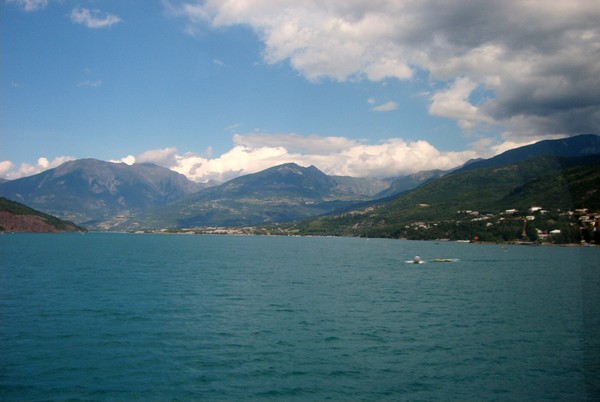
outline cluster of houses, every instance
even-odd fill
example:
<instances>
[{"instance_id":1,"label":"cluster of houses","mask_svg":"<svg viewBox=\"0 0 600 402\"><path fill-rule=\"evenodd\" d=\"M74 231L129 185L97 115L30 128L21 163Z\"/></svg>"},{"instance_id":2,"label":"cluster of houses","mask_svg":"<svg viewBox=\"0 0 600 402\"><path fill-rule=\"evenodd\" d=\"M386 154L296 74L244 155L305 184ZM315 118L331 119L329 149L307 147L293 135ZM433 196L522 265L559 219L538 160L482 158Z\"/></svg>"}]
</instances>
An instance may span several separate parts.
<instances>
[{"instance_id":1,"label":"cluster of houses","mask_svg":"<svg viewBox=\"0 0 600 402\"><path fill-rule=\"evenodd\" d=\"M531 206L523 216L522 212L516 209L508 209L498 215L492 214L482 214L477 211L467 210L456 211L459 214L472 216L470 220L474 222L479 221L488 221L487 225L488 227L494 224L488 220L498 218L498 223L507 220L518 220L522 221L525 227L529 221L535 221L536 215L543 216L550 212L544 209L540 206ZM561 211L560 214L569 218L573 221L578 221L581 229L587 228L596 231L600 231L600 212L591 212L586 207L572 211ZM552 236L561 234L561 230L557 228L555 229L545 230L535 229L539 240L544 240L551 239Z\"/></svg>"},{"instance_id":2,"label":"cluster of houses","mask_svg":"<svg viewBox=\"0 0 600 402\"><path fill-rule=\"evenodd\" d=\"M544 224L534 225L545 229L535 228L538 241L553 241L553 236L561 235L561 229L557 228L552 229L552 222L558 216L566 218L571 226L578 225L581 230L586 229L598 234L594 236L597 240L600 235L600 212L591 212L587 208L577 209L573 211L548 211L539 206L532 206L526 210L509 209L497 214L485 214L472 210L461 210L456 212L462 217L456 223L468 221L475 222L486 221L485 226L490 227L508 221L518 222L523 226L523 238L530 221L541 220ZM290 235L289 231L284 228L272 229L261 227L204 227L202 228L190 228L175 230L177 233L200 234L246 235ZM406 229L422 229L426 230L439 224L430 222L416 221L405 226ZM170 233L174 230L162 229L158 231L151 231L157 233ZM548 216L548 219L544 221L544 216Z\"/></svg>"},{"instance_id":3,"label":"cluster of houses","mask_svg":"<svg viewBox=\"0 0 600 402\"><path fill-rule=\"evenodd\" d=\"M155 230L139 231L134 233L160 233L167 234L171 233L186 234L200 234L223 235L269 235L274 233L265 228L248 226L250 227L198 227L175 229L165 229ZM279 232L274 234L280 234Z\"/></svg>"}]
</instances>

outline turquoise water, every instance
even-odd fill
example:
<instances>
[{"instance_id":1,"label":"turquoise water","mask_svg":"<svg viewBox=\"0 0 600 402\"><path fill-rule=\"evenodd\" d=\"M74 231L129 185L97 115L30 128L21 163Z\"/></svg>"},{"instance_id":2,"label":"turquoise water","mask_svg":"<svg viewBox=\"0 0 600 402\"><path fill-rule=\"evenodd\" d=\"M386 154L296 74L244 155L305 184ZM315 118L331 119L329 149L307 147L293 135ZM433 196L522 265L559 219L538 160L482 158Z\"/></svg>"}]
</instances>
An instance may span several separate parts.
<instances>
[{"instance_id":1,"label":"turquoise water","mask_svg":"<svg viewBox=\"0 0 600 402\"><path fill-rule=\"evenodd\" d=\"M345 238L313 238L106 234L101 233L48 235L18 234L0 236L0 400L497 400L598 400L600 362L600 249L484 245ZM416 254L428 262L418 265L404 263ZM455 263L433 263L432 258L459 258Z\"/></svg>"}]
</instances>

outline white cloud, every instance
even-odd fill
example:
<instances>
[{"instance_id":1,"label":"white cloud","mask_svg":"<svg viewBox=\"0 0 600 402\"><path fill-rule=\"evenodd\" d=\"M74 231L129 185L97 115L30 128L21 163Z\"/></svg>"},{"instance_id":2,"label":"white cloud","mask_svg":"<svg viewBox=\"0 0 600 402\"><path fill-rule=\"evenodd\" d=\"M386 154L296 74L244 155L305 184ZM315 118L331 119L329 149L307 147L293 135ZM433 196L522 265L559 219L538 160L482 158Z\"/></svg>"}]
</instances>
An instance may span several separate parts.
<instances>
[{"instance_id":1,"label":"white cloud","mask_svg":"<svg viewBox=\"0 0 600 402\"><path fill-rule=\"evenodd\" d=\"M177 148L171 147L146 151L136 156L129 155L110 162L130 164L137 163L155 163L187 176L191 180L202 182L213 180L222 182L246 174L254 173L284 163L294 162L304 166L314 165L327 174L358 177L393 177L417 172L423 170L440 169L445 170L456 167L471 159L483 157L487 158L510 149L526 145L545 138L539 135L535 140L530 138L519 141L507 141L503 143L497 143L485 138L472 143L469 150L458 152L442 152L425 140L408 141L398 138L392 138L377 144L370 144L341 137L309 135L305 136L291 133L269 134L253 133L245 135L238 134L233 137L234 145L230 150L218 156L213 157L209 149L204 155L191 152L181 153ZM41 156L35 164L22 163L17 170L14 163L10 161L0 161L0 178L15 179L36 174L58 166L63 163L76 158L64 155L51 161Z\"/></svg>"},{"instance_id":2,"label":"white cloud","mask_svg":"<svg viewBox=\"0 0 600 402\"><path fill-rule=\"evenodd\" d=\"M15 166L13 162L6 160L4 161L0 161L0 177L3 178L8 178L10 174L14 169Z\"/></svg>"},{"instance_id":3,"label":"white cloud","mask_svg":"<svg viewBox=\"0 0 600 402\"><path fill-rule=\"evenodd\" d=\"M387 112L395 110L398 108L398 104L396 102L390 101L383 104L376 106L371 109L372 111L381 112Z\"/></svg>"},{"instance_id":4,"label":"white cloud","mask_svg":"<svg viewBox=\"0 0 600 402\"><path fill-rule=\"evenodd\" d=\"M102 12L99 10L93 10L77 7L72 10L70 16L72 22L83 25L89 28L94 29L109 27L122 21L118 16L108 13Z\"/></svg>"},{"instance_id":5,"label":"white cloud","mask_svg":"<svg viewBox=\"0 0 600 402\"><path fill-rule=\"evenodd\" d=\"M478 123L486 122L491 123L493 120L481 114L479 108L469 101L469 97L476 88L476 84L464 76L456 79L452 85L444 90L438 91L431 96L432 102L429 109L429 114L456 119L461 128L468 130L475 128Z\"/></svg>"},{"instance_id":6,"label":"white cloud","mask_svg":"<svg viewBox=\"0 0 600 402\"><path fill-rule=\"evenodd\" d=\"M304 136L291 133L267 134L257 133L241 135L239 134L234 135L233 140L235 145L250 148L260 148L264 147L277 148L283 147L290 152L305 153L321 155L326 155L333 154L357 145L356 141L341 137L330 136L326 137L315 135Z\"/></svg>"},{"instance_id":7,"label":"white cloud","mask_svg":"<svg viewBox=\"0 0 600 402\"><path fill-rule=\"evenodd\" d=\"M49 160L45 157L42 157L38 158L38 166L42 168L43 169L48 169L48 168L50 164Z\"/></svg>"},{"instance_id":8,"label":"white cloud","mask_svg":"<svg viewBox=\"0 0 600 402\"><path fill-rule=\"evenodd\" d=\"M29 12L36 11L40 9L44 8L48 5L49 1L47 0L7 0L7 3L11 3L16 4L24 10L24 11Z\"/></svg>"},{"instance_id":9,"label":"white cloud","mask_svg":"<svg viewBox=\"0 0 600 402\"><path fill-rule=\"evenodd\" d=\"M358 177L391 177L431 169L450 169L481 155L472 150L460 152L442 152L426 141L405 141L401 139L390 139L379 144L367 144L341 137L322 137L315 135L302 136L297 134L254 134L234 135L234 148L216 157L204 156L194 153L180 153L176 148L169 148L147 151L135 157L136 162L151 162L167 167L184 175L193 180L203 182L210 180L225 181L244 174L254 173L282 163L294 162L304 166L314 165L326 173L332 175L344 175Z\"/></svg>"},{"instance_id":10,"label":"white cloud","mask_svg":"<svg viewBox=\"0 0 600 402\"><path fill-rule=\"evenodd\" d=\"M309 80L316 81L327 78L339 81L363 79L378 81L389 78L412 79L417 71L424 72L432 85L430 113L454 120L464 129L469 131L492 124L504 131L507 139L540 135L559 135L600 131L600 28L600 8L595 0L549 1L537 0L527 1L512 0L500 1L426 0L414 2L383 0L330 0L326 2L285 0L210 0L172 3L164 0L171 14L187 19L188 26L216 28L238 25L250 26L264 44L263 58L268 63L288 62ZM479 89L490 95L484 99L475 99Z\"/></svg>"},{"instance_id":11,"label":"white cloud","mask_svg":"<svg viewBox=\"0 0 600 402\"><path fill-rule=\"evenodd\" d=\"M136 157L132 155L128 155L126 156L121 158L117 160L108 160L108 162L119 164L120 163L124 163L128 165L132 165L137 162L136 159Z\"/></svg>"},{"instance_id":12,"label":"white cloud","mask_svg":"<svg viewBox=\"0 0 600 402\"><path fill-rule=\"evenodd\" d=\"M128 165L132 165L136 162L136 158L132 155L129 155L121 159L120 162L124 163Z\"/></svg>"},{"instance_id":13,"label":"white cloud","mask_svg":"<svg viewBox=\"0 0 600 402\"><path fill-rule=\"evenodd\" d=\"M135 161L139 163L147 163L145 162L155 163L164 166L170 166L174 164L176 160L177 149L173 147L172 147L162 149L146 151L135 158Z\"/></svg>"},{"instance_id":14,"label":"white cloud","mask_svg":"<svg viewBox=\"0 0 600 402\"><path fill-rule=\"evenodd\" d=\"M57 167L65 162L77 159L71 156L58 156L51 161L44 157L40 157L35 164L22 163L17 170L15 164L10 161L0 161L0 177L7 179L12 180L37 174L49 169Z\"/></svg>"}]
</instances>

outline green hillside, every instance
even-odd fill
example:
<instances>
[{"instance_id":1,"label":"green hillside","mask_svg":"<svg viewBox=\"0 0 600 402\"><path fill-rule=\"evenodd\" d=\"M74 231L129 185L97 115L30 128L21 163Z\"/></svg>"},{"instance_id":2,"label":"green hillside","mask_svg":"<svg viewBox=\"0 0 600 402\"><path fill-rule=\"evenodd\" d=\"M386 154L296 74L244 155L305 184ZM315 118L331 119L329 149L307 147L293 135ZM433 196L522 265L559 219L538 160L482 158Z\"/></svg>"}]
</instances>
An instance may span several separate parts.
<instances>
[{"instance_id":1,"label":"green hillside","mask_svg":"<svg viewBox=\"0 0 600 402\"><path fill-rule=\"evenodd\" d=\"M43 231L51 232L72 231L86 231L86 229L75 224L69 221L65 221L58 218L41 212L14 201L9 200L4 197L0 197L0 231L14 231L25 232L34 231L38 232Z\"/></svg>"},{"instance_id":2,"label":"green hillside","mask_svg":"<svg viewBox=\"0 0 600 402\"><path fill-rule=\"evenodd\" d=\"M600 155L586 157L570 158L540 157L507 166L487 168L448 175L428 183L391 201L344 214L307 221L296 228L300 234L340 235L424 239L446 238L453 239L469 239L476 235L485 240L509 240L519 238L523 231L523 220L530 206L541 206L548 213L544 216L539 216L535 224L530 223L526 229L530 241L536 237L534 229L552 217L557 226L562 225L561 215L557 212L584 208L600 211ZM505 211L514 209L518 211L507 216Z\"/></svg>"}]
</instances>

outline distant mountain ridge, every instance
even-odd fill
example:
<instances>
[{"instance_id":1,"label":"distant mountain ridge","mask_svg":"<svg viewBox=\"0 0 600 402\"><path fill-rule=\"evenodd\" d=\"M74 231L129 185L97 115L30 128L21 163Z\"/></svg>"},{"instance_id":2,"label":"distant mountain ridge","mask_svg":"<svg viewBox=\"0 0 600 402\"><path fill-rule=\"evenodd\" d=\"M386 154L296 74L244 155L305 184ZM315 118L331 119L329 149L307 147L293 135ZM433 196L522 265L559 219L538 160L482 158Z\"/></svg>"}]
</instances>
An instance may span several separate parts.
<instances>
[{"instance_id":1,"label":"distant mountain ridge","mask_svg":"<svg viewBox=\"0 0 600 402\"><path fill-rule=\"evenodd\" d=\"M499 167L524 161L530 158L541 156L566 157L578 157L597 154L600 154L600 136L593 134L584 134L555 140L544 140L536 143L510 150L489 159L477 160L471 162L460 168L455 170L454 173L459 173L471 170L493 167Z\"/></svg>"},{"instance_id":2,"label":"distant mountain ridge","mask_svg":"<svg viewBox=\"0 0 600 402\"><path fill-rule=\"evenodd\" d=\"M6 197L59 217L83 224L92 224L120 216L127 216L132 213L172 202L200 189L200 184L191 181L184 176L166 168L151 164L139 164L129 165L122 163L114 163L91 159L83 159L67 162L54 169L51 169L36 175L0 184L0 194Z\"/></svg>"},{"instance_id":3,"label":"distant mountain ridge","mask_svg":"<svg viewBox=\"0 0 600 402\"><path fill-rule=\"evenodd\" d=\"M203 226L248 226L292 221L335 211L369 200L367 195L355 193L357 187L349 184L350 179L326 175L314 166L302 167L294 163L287 163L258 172L233 179L221 185L205 189L181 200L159 209L155 209L134 217L123 223L122 228L198 227Z\"/></svg>"},{"instance_id":4,"label":"distant mountain ridge","mask_svg":"<svg viewBox=\"0 0 600 402\"><path fill-rule=\"evenodd\" d=\"M582 135L558 140L550 140L508 151L489 160L474 160L452 171L430 170L392 179L381 179L329 176L314 166L304 167L291 163L276 166L256 173L238 177L220 185L210 187L191 181L181 174L153 164L138 164L130 165L87 159L67 162L60 166L32 176L0 183L0 194L49 214L95 229L115 229L119 230L171 228L206 226L245 226L283 223L332 214L395 200L401 193L413 198L425 189L449 183L448 177L493 168L497 169L518 170L524 175L520 178L512 177L522 185L527 185L522 179L530 173L522 171L517 165L536 157L546 157L545 167L552 169L563 156L579 158L600 153L600 137L593 135ZM470 187L460 191L480 199L485 199L485 194L475 194L472 190L479 188L490 188L486 177L495 180L493 175L475 175L470 179ZM405 204L397 202L396 209L406 208ZM536 170L534 174L542 175L543 171Z\"/></svg>"}]
</instances>

